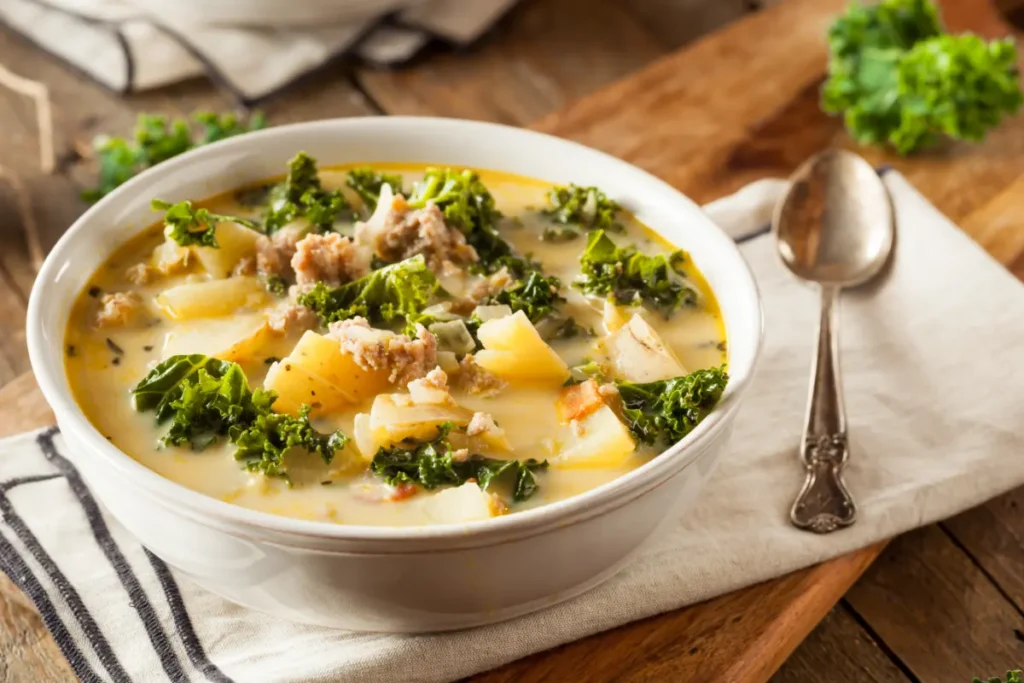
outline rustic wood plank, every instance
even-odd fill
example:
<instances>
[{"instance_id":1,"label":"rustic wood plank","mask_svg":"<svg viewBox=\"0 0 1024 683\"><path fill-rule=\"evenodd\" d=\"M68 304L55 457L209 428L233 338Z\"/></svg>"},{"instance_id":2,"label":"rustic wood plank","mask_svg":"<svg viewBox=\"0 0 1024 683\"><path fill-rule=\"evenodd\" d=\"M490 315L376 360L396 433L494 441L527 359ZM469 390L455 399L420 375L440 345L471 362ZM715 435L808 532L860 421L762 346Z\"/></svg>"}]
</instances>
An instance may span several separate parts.
<instances>
[{"instance_id":1,"label":"rustic wood plank","mask_svg":"<svg viewBox=\"0 0 1024 683\"><path fill-rule=\"evenodd\" d=\"M628 10L612 0L529 0L513 10L491 37L464 53L434 54L419 64L402 70L360 70L357 76L364 89L389 113L462 117L522 125L535 120L562 105L639 68L666 52L667 46L646 31Z\"/></svg>"},{"instance_id":2,"label":"rustic wood plank","mask_svg":"<svg viewBox=\"0 0 1024 683\"><path fill-rule=\"evenodd\" d=\"M648 31L671 49L676 49L731 22L740 18L754 9L752 0L617 0L623 7L634 14Z\"/></svg>"},{"instance_id":3,"label":"rustic wood plank","mask_svg":"<svg viewBox=\"0 0 1024 683\"><path fill-rule=\"evenodd\" d=\"M47 631L40 618L27 598L0 571L0 683L67 683L75 680L75 676Z\"/></svg>"},{"instance_id":4,"label":"rustic wood plank","mask_svg":"<svg viewBox=\"0 0 1024 683\"><path fill-rule=\"evenodd\" d=\"M823 680L838 681L856 681L860 683L903 683L910 680L887 656L867 632L856 621L848 610L841 605L834 608L786 661L771 679L771 683L819 683Z\"/></svg>"},{"instance_id":5,"label":"rustic wood plank","mask_svg":"<svg viewBox=\"0 0 1024 683\"><path fill-rule=\"evenodd\" d=\"M1024 611L1024 575L1021 571L1024 563L1024 489L1018 489L977 508L964 512L942 524L962 547L966 549L977 564L996 584L1004 595L1013 601L1019 611ZM1024 638L1024 633L1014 634L1019 638Z\"/></svg>"},{"instance_id":6,"label":"rustic wood plank","mask_svg":"<svg viewBox=\"0 0 1024 683\"><path fill-rule=\"evenodd\" d=\"M54 424L55 418L38 387L34 375L28 372L0 388L0 434L0 438Z\"/></svg>"},{"instance_id":7,"label":"rustic wood plank","mask_svg":"<svg viewBox=\"0 0 1024 683\"><path fill-rule=\"evenodd\" d=\"M849 583L873 561L885 544L879 544L859 552L769 582L738 591L689 608L609 631L527 658L474 678L474 683L510 683L527 679L539 683L579 680L582 671L589 671L594 680L642 682L671 681L740 683L766 680L823 616Z\"/></svg>"},{"instance_id":8,"label":"rustic wood plank","mask_svg":"<svg viewBox=\"0 0 1024 683\"><path fill-rule=\"evenodd\" d=\"M1004 671L1024 661L1024 642L1015 635L1024 631L1024 618L998 591L989 580L936 524L897 538L847 595L847 601L913 674L923 681L970 681L972 676Z\"/></svg>"}]
</instances>

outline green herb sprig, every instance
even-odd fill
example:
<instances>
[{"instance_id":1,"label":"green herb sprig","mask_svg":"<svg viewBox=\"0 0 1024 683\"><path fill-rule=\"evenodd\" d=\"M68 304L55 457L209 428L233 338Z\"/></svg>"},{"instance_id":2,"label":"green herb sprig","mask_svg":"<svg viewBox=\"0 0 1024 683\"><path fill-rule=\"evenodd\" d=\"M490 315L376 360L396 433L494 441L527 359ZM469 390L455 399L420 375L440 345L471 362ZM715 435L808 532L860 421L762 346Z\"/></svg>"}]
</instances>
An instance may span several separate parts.
<instances>
[{"instance_id":1,"label":"green herb sprig","mask_svg":"<svg viewBox=\"0 0 1024 683\"><path fill-rule=\"evenodd\" d=\"M151 204L152 210L165 211L164 222L168 229L167 236L182 246L194 245L215 248L219 248L215 233L217 222L234 222L251 229L258 229L254 222L239 217L214 213L204 208L195 208L191 201L187 200L174 204L158 199L152 199Z\"/></svg>"}]
</instances>

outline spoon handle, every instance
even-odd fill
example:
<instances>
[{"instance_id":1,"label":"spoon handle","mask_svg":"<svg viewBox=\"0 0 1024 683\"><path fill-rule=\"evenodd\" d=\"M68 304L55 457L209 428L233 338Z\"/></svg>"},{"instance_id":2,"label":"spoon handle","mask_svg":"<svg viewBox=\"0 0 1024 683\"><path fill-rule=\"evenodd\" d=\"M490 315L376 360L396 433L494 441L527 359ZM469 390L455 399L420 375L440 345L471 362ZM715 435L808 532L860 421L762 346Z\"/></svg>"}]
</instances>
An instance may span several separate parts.
<instances>
[{"instance_id":1,"label":"spoon handle","mask_svg":"<svg viewBox=\"0 0 1024 683\"><path fill-rule=\"evenodd\" d=\"M848 458L848 449L838 353L838 318L835 305L838 297L838 288L823 285L821 293L821 307L817 347L812 367L812 377L808 409L800 455L806 470L805 483L791 510L791 521L799 528L819 533L827 533L852 524L856 516L856 506L843 481L842 472Z\"/></svg>"}]
</instances>

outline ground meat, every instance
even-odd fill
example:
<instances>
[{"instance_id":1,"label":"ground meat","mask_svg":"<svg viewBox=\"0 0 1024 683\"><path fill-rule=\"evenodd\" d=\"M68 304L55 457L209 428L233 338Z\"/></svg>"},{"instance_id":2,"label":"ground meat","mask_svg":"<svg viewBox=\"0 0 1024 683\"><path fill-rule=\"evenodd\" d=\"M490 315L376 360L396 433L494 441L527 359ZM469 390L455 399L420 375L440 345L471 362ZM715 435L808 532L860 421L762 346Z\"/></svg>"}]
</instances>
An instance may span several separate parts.
<instances>
[{"instance_id":1,"label":"ground meat","mask_svg":"<svg viewBox=\"0 0 1024 683\"><path fill-rule=\"evenodd\" d=\"M128 268L125 275L128 281L136 285L145 285L150 283L159 275L158 271L151 266L145 263L139 263Z\"/></svg>"},{"instance_id":2,"label":"ground meat","mask_svg":"<svg viewBox=\"0 0 1024 683\"><path fill-rule=\"evenodd\" d=\"M268 313L268 324L272 331L282 334L294 331L303 331L317 328L319 322L315 313L308 308L291 302L285 302Z\"/></svg>"},{"instance_id":3,"label":"ground meat","mask_svg":"<svg viewBox=\"0 0 1024 683\"><path fill-rule=\"evenodd\" d=\"M467 426L467 436L476 436L488 432L498 432L498 426L489 414L481 412L475 412Z\"/></svg>"},{"instance_id":4,"label":"ground meat","mask_svg":"<svg viewBox=\"0 0 1024 683\"><path fill-rule=\"evenodd\" d=\"M381 226L371 226L367 224L358 224L356 230L357 240L367 244L385 261L396 262L422 253L430 268L436 272L450 274L458 271L458 266L476 262L479 258L474 248L466 243L465 235L457 228L448 226L439 208L432 204L420 209L410 210L403 197L397 195Z\"/></svg>"},{"instance_id":5,"label":"ground meat","mask_svg":"<svg viewBox=\"0 0 1024 683\"><path fill-rule=\"evenodd\" d=\"M427 376L429 372L437 367L437 338L421 325L416 325L416 340L405 336L371 328L365 318L358 317L348 320L332 323L327 336L339 340L343 350L350 354L361 368L369 370L388 369L390 382L405 385L414 380Z\"/></svg>"},{"instance_id":6,"label":"ground meat","mask_svg":"<svg viewBox=\"0 0 1024 683\"><path fill-rule=\"evenodd\" d=\"M296 222L286 226L269 236L261 236L256 244L257 256L257 270L262 277L273 275L290 280L292 274L290 262L295 254L299 242L304 236L307 227L302 223Z\"/></svg>"},{"instance_id":7,"label":"ground meat","mask_svg":"<svg viewBox=\"0 0 1024 683\"><path fill-rule=\"evenodd\" d=\"M460 448L453 451L451 456L453 461L458 462L463 462L469 459L470 453L468 449L464 448Z\"/></svg>"},{"instance_id":8,"label":"ground meat","mask_svg":"<svg viewBox=\"0 0 1024 683\"><path fill-rule=\"evenodd\" d=\"M257 271L256 258L247 256L248 257L242 257L234 267L232 271L232 276L248 276L255 275Z\"/></svg>"},{"instance_id":9,"label":"ground meat","mask_svg":"<svg viewBox=\"0 0 1024 683\"><path fill-rule=\"evenodd\" d=\"M507 386L507 382L499 377L476 364L472 354L467 354L460 362L460 371L458 377L458 386L472 394L479 395L486 398L495 396Z\"/></svg>"},{"instance_id":10,"label":"ground meat","mask_svg":"<svg viewBox=\"0 0 1024 683\"><path fill-rule=\"evenodd\" d=\"M144 303L141 297L132 291L125 293L104 294L100 301L101 306L96 318L96 325L100 327L123 326L134 322L144 312Z\"/></svg>"},{"instance_id":11,"label":"ground meat","mask_svg":"<svg viewBox=\"0 0 1024 683\"><path fill-rule=\"evenodd\" d=\"M469 298L476 302L481 302L493 295L505 289L509 284L513 282L513 278L507 268L504 267L488 277L477 282L470 290L468 294Z\"/></svg>"},{"instance_id":12,"label":"ground meat","mask_svg":"<svg viewBox=\"0 0 1024 683\"><path fill-rule=\"evenodd\" d=\"M311 285L321 280L332 287L357 279L369 273L369 256L358 249L351 239L335 233L310 234L297 243L295 252L289 264L295 273L297 284L301 286Z\"/></svg>"}]
</instances>

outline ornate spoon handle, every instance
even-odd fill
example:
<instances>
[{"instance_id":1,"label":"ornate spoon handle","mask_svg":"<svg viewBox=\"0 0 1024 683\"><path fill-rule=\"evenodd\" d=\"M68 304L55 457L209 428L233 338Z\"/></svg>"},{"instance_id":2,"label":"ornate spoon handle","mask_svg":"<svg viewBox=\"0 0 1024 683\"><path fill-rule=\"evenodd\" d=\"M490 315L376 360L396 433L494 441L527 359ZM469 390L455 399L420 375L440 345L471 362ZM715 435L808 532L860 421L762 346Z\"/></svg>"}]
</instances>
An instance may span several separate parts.
<instances>
[{"instance_id":1,"label":"ornate spoon handle","mask_svg":"<svg viewBox=\"0 0 1024 683\"><path fill-rule=\"evenodd\" d=\"M797 527L819 533L827 533L852 524L856 517L856 506L843 481L842 475L848 456L845 416L842 395L838 349L838 323L835 305L838 295L838 288L823 285L817 349L812 367L813 374L803 440L800 452L806 471L805 483L790 512L791 520Z\"/></svg>"}]
</instances>

